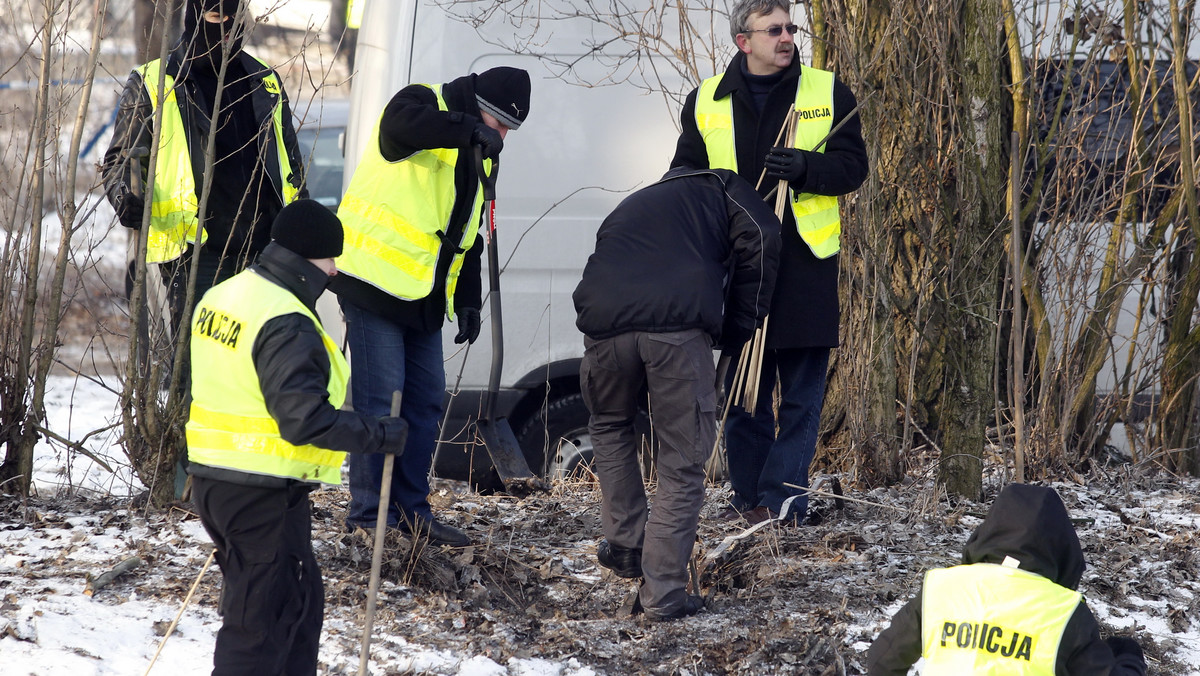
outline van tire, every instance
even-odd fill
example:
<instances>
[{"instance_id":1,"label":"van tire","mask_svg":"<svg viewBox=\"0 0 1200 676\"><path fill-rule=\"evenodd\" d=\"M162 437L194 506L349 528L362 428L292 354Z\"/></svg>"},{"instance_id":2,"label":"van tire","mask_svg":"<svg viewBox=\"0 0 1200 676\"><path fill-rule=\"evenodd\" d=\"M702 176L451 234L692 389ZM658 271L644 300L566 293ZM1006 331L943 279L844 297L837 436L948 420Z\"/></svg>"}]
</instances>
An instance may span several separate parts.
<instances>
[{"instance_id":1,"label":"van tire","mask_svg":"<svg viewBox=\"0 0 1200 676\"><path fill-rule=\"evenodd\" d=\"M555 398L525 422L518 434L518 441L532 470L536 473L549 479L568 477L579 465L590 465L592 460L592 443L587 427L590 415L581 393L573 392ZM566 458L560 458L560 444L568 443Z\"/></svg>"}]
</instances>

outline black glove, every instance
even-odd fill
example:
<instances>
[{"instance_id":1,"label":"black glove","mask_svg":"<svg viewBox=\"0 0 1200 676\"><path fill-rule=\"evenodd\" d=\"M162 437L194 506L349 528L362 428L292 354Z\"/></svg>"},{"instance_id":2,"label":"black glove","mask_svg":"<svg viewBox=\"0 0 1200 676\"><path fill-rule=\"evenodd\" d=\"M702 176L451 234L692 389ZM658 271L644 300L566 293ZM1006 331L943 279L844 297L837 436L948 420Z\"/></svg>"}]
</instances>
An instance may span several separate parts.
<instances>
[{"instance_id":1,"label":"black glove","mask_svg":"<svg viewBox=\"0 0 1200 676\"><path fill-rule=\"evenodd\" d=\"M483 123L478 123L473 130L470 141L472 145L480 146L484 159L493 159L497 158L503 147L503 140L499 132Z\"/></svg>"},{"instance_id":2,"label":"black glove","mask_svg":"<svg viewBox=\"0 0 1200 676\"><path fill-rule=\"evenodd\" d=\"M799 149L778 146L771 149L766 156L765 161L766 174L768 178L778 180L785 180L789 182L804 181L807 176L806 156Z\"/></svg>"},{"instance_id":3,"label":"black glove","mask_svg":"<svg viewBox=\"0 0 1200 676\"><path fill-rule=\"evenodd\" d=\"M1128 655L1133 656L1138 660L1144 660L1144 656L1143 651L1137 641L1129 637L1119 636L1112 636L1105 640L1115 656Z\"/></svg>"},{"instance_id":4,"label":"black glove","mask_svg":"<svg viewBox=\"0 0 1200 676\"><path fill-rule=\"evenodd\" d=\"M730 321L724 324L720 341L721 345L721 355L735 357L739 354L742 347L753 335L753 328L746 328L734 322Z\"/></svg>"},{"instance_id":5,"label":"black glove","mask_svg":"<svg viewBox=\"0 0 1200 676\"><path fill-rule=\"evenodd\" d=\"M125 227L137 230L141 228L144 209L144 200L130 191L126 191L116 204L115 208L119 222Z\"/></svg>"},{"instance_id":6,"label":"black glove","mask_svg":"<svg viewBox=\"0 0 1200 676\"><path fill-rule=\"evenodd\" d=\"M403 454L406 446L409 426L406 420L396 417L384 417L379 420L384 425L384 442L379 452L398 456Z\"/></svg>"},{"instance_id":7,"label":"black glove","mask_svg":"<svg viewBox=\"0 0 1200 676\"><path fill-rule=\"evenodd\" d=\"M479 309L467 307L457 310L459 331L454 339L454 344L461 344L465 342L473 344L480 334L481 322Z\"/></svg>"}]
</instances>

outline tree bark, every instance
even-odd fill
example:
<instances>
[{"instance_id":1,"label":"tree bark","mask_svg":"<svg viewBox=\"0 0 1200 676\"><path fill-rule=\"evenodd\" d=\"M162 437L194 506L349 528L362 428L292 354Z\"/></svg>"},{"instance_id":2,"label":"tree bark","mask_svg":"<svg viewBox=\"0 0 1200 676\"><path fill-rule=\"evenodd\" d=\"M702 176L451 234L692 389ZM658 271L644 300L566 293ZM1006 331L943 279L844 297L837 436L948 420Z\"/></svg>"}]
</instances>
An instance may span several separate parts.
<instances>
[{"instance_id":1,"label":"tree bark","mask_svg":"<svg viewBox=\"0 0 1200 676\"><path fill-rule=\"evenodd\" d=\"M872 163L871 178L844 207L843 346L838 352L825 419L827 448L858 448L855 460L867 480L893 482L903 474L903 453L915 443L935 442L944 450L940 478L952 492L975 498L980 492L984 435L992 397L995 328L1004 223L1010 110L1001 68L1006 59L1000 5L987 2L835 0L827 4L830 64L861 98L874 92L863 112L864 133Z\"/></svg>"},{"instance_id":2,"label":"tree bark","mask_svg":"<svg viewBox=\"0 0 1200 676\"><path fill-rule=\"evenodd\" d=\"M1170 466L1200 476L1200 433L1197 418L1197 383L1200 378L1200 326L1192 327L1200 292L1200 262L1197 258L1197 240L1194 229L1200 222L1195 161L1195 138L1192 121L1192 106L1186 70L1189 33L1186 18L1192 13L1180 8L1180 0L1169 0L1172 45L1172 63L1176 107L1179 113L1180 163L1180 187L1182 194L1179 225L1191 223L1191 227L1179 227L1179 243L1176 248L1177 268L1175 274L1178 281L1173 285L1163 369L1163 425L1162 446L1172 452Z\"/></svg>"}]
</instances>

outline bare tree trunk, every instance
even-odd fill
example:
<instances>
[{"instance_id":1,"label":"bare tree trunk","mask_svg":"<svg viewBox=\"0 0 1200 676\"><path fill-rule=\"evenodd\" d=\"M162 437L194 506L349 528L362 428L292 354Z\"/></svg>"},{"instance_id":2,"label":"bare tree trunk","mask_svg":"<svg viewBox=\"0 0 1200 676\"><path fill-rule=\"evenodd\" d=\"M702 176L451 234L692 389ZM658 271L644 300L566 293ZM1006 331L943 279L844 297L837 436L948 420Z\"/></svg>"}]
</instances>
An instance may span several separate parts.
<instances>
[{"instance_id":1,"label":"bare tree trunk","mask_svg":"<svg viewBox=\"0 0 1200 676\"><path fill-rule=\"evenodd\" d=\"M50 146L49 129L51 64L54 58L53 34L56 11L50 0L43 3L43 17L39 33L42 48L32 147L33 168L29 199L32 210L25 272L21 294L20 330L14 377L15 385L28 387L30 382L38 301L38 281L41 264L41 255L43 208L46 190L46 167ZM11 484L4 484L6 489L21 495L28 495L32 480L33 454L38 436L36 430L41 412L33 408L28 389L8 401L11 409L6 416L13 426L6 433L9 450L5 463L6 469L0 472L0 480L13 479Z\"/></svg>"},{"instance_id":2,"label":"bare tree trunk","mask_svg":"<svg viewBox=\"0 0 1200 676\"><path fill-rule=\"evenodd\" d=\"M999 265L1004 255L998 231L1004 226L1009 109L998 64L1005 61L1001 11L995 3L917 2L884 3L873 0L834 0L827 5L830 62L858 94L877 92L862 114L873 175L846 207L847 249L843 299L847 314L826 413L826 425L836 425L825 445L858 448L865 478L892 482L902 475L901 452L914 440L937 442L943 448L942 479L950 490L973 498L979 495L984 432L990 409ZM901 425L897 427L896 400L901 403Z\"/></svg>"},{"instance_id":3,"label":"bare tree trunk","mask_svg":"<svg viewBox=\"0 0 1200 676\"><path fill-rule=\"evenodd\" d=\"M959 146L959 222L947 241L951 251L945 302L947 322L947 367L943 389L943 434L941 476L949 491L975 500L982 495L982 455L991 396L994 328L998 301L998 268L1004 256L1000 234L1003 230L1007 176L1007 141L1009 112L1005 105L1005 84L996 65L1005 61L1002 13L998 4L987 0L969 0L962 5L961 43L963 51L960 69L962 142Z\"/></svg>"},{"instance_id":4,"label":"bare tree trunk","mask_svg":"<svg viewBox=\"0 0 1200 676\"><path fill-rule=\"evenodd\" d=\"M1182 195L1181 222L1191 226L1178 228L1177 271L1179 282L1172 299L1163 369L1163 426L1162 443L1166 451L1182 450L1169 456L1174 467L1200 476L1200 446L1197 442L1197 381L1200 376L1200 326L1192 327L1200 288L1200 262L1197 258L1197 240L1194 229L1200 224L1200 208L1197 197L1197 179L1195 163L1195 137L1192 122L1192 108L1186 70L1189 32L1185 22L1192 12L1181 13L1180 0L1169 0L1173 49L1172 64L1176 105L1179 111L1180 185Z\"/></svg>"},{"instance_id":5,"label":"bare tree trunk","mask_svg":"<svg viewBox=\"0 0 1200 676\"><path fill-rule=\"evenodd\" d=\"M836 70L860 98L860 114L872 170L854 198L842 199L843 231L840 301L844 312L841 347L834 354L822 425L824 450L854 464L865 481L887 483L898 481L903 474L895 417L898 389L893 268L897 250L897 234L907 229L902 224L912 217L886 177L896 156L891 151L903 133L899 125L884 124L886 107L905 94L887 95L863 105L866 93L876 89L887 68L898 65L904 46L896 41L874 42L887 33L890 17L882 6L869 2L824 1L813 3L814 39L815 65ZM871 44L879 49L873 56Z\"/></svg>"},{"instance_id":6,"label":"bare tree trunk","mask_svg":"<svg viewBox=\"0 0 1200 676\"><path fill-rule=\"evenodd\" d=\"M131 318L130 340L124 391L121 396L122 417L126 452L139 479L150 490L150 502L160 506L168 504L176 498L175 481L176 466L184 448L182 398L162 404L159 394L162 377L158 363L143 369L139 355L152 347L139 345L140 341L149 338L151 330L146 327L147 313L139 311L148 301L148 267L146 262L148 222L143 221L143 227L136 231L135 282L130 298ZM152 187L157 167L163 110L161 105L156 105L154 115L154 133L148 164L147 185ZM170 44L161 41L156 45L159 51L153 58L166 59ZM168 14L159 14L154 17L161 27L154 29L160 33L167 32L162 25L172 20ZM160 70L156 90L163 93L166 68Z\"/></svg>"}]
</instances>

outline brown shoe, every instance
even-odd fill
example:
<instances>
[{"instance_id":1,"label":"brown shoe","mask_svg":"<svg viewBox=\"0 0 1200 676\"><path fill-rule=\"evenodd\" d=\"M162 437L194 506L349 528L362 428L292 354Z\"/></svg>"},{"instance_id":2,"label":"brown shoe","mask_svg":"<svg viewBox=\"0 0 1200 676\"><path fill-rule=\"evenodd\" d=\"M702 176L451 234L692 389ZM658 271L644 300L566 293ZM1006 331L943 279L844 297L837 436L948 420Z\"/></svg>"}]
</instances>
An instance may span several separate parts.
<instances>
[{"instance_id":1,"label":"brown shoe","mask_svg":"<svg viewBox=\"0 0 1200 676\"><path fill-rule=\"evenodd\" d=\"M715 518L720 521L728 521L730 522L740 520L743 516L743 512L735 507L731 505L719 512L717 514Z\"/></svg>"},{"instance_id":2,"label":"brown shoe","mask_svg":"<svg viewBox=\"0 0 1200 676\"><path fill-rule=\"evenodd\" d=\"M752 526L765 521L776 518L778 516L767 507L761 505L742 514L746 521Z\"/></svg>"}]
</instances>

